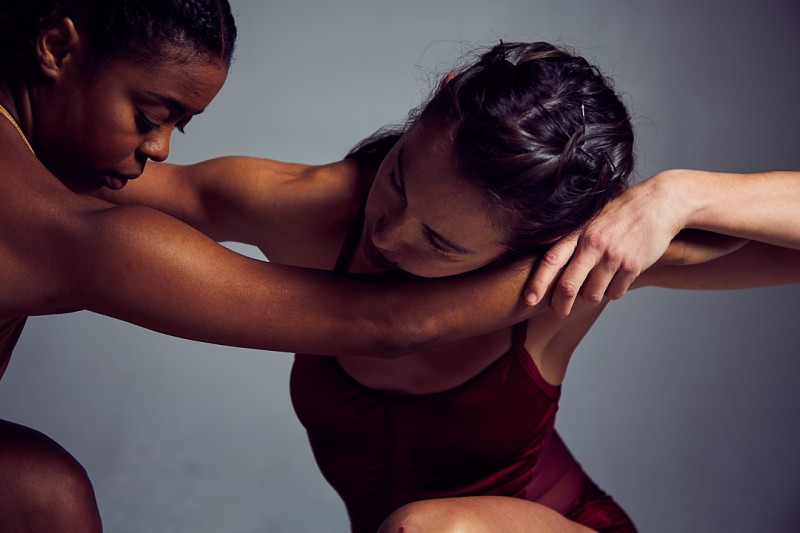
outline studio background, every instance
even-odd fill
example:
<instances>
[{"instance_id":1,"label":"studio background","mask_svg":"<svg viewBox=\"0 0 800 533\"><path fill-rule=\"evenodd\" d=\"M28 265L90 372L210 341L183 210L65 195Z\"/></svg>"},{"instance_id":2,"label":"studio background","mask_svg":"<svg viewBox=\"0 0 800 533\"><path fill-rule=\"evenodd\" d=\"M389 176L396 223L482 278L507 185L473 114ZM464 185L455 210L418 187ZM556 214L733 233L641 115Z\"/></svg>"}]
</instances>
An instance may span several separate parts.
<instances>
[{"instance_id":1,"label":"studio background","mask_svg":"<svg viewBox=\"0 0 800 533\"><path fill-rule=\"evenodd\" d=\"M633 114L638 137L638 178L672 167L738 171L798 168L800 5L795 0L693 1L575 0L407 1L281 1L232 0L241 38L228 82L209 109L173 140L171 161L190 162L218 155L244 154L320 164L339 158L356 142L384 124L402 121L453 61L472 46L504 40L547 40L572 46L612 77ZM108 533L188 532L347 532L344 507L318 473L287 396L291 355L214 346L167 337L83 311L72 315L31 318L0 387L0 416L41 430L57 440L83 463L93 480ZM564 387L557 428L587 472L625 507L643 532L710 532L800 531L796 506L800 492L800 339L798 335L800 286L716 293L641 289L611 304L574 356Z\"/></svg>"}]
</instances>

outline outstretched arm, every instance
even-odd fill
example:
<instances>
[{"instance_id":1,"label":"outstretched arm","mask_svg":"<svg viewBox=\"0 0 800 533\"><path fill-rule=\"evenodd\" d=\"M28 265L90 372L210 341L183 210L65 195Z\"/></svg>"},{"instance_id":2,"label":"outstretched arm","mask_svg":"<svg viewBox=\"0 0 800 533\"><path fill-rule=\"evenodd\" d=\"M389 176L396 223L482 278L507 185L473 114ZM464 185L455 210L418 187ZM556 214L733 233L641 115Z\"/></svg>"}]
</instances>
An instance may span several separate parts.
<instances>
[{"instance_id":1,"label":"outstretched arm","mask_svg":"<svg viewBox=\"0 0 800 533\"><path fill-rule=\"evenodd\" d=\"M35 238L29 239L19 250L8 274L16 280L3 306L18 314L39 314L79 308L88 309L172 335L215 343L275 350L313 353L394 356L498 328L523 319L533 312L521 302L521 290L529 271L524 263L445 280L392 280L376 276L357 277L266 263L238 255L181 222L149 208L134 206L102 207L68 217L59 212L45 228L40 220Z\"/></svg>"},{"instance_id":2,"label":"outstretched arm","mask_svg":"<svg viewBox=\"0 0 800 533\"><path fill-rule=\"evenodd\" d=\"M349 276L266 263L240 257L170 218L141 207L128 205L99 212L95 217L115 220L88 224L89 228L101 228L101 235L86 240L88 246L100 241L111 247L121 240L115 228L138 228L123 238L126 242L114 255L98 254L77 260L100 262L94 269L127 273L112 294L103 286L76 291L75 297L93 296L79 305L168 333L222 343L310 353L395 355L491 330L524 319L539 310L526 307L520 295L530 270L529 261L449 279L425 280L419 278L379 275ZM215 240L233 240L258 245L272 259L282 262L290 246L314 247L308 242L325 243L325 229L338 224L336 217L343 217L348 228L362 201L367 184L351 160L318 167L246 157L225 157L187 166L151 163L142 177L121 191L103 195L116 203L147 205L183 220ZM120 290L129 291L127 302L134 301L142 282L137 272L161 272L149 278L148 299L132 310L119 307ZM136 273L126 266L130 263L139 266Z\"/></svg>"},{"instance_id":3,"label":"outstretched arm","mask_svg":"<svg viewBox=\"0 0 800 533\"><path fill-rule=\"evenodd\" d=\"M600 216L582 232L554 245L545 257L531 285L538 295L552 280L559 278L550 304L558 315L567 315L578 295L591 302L621 297L645 269L657 263L667 250L664 262L683 264L708 260L701 257L693 258L691 254L697 247L685 246L685 240L669 244L681 231L689 240L697 238L685 229L700 230L701 249L714 256L734 252L750 240L783 248L800 248L800 172L769 172L753 174L736 174L670 169L634 186L609 204ZM760 269L752 271L748 286L771 284L773 279L786 279L783 273L774 277L771 269L783 270L783 266L765 258L779 254L791 263L792 251L763 254L764 246L750 246L746 252L733 254L727 264L760 249L765 262ZM708 267L701 269L679 270L682 277L709 271ZM727 237L711 237L701 232L713 232ZM724 262L714 261L718 267Z\"/></svg>"}]
</instances>

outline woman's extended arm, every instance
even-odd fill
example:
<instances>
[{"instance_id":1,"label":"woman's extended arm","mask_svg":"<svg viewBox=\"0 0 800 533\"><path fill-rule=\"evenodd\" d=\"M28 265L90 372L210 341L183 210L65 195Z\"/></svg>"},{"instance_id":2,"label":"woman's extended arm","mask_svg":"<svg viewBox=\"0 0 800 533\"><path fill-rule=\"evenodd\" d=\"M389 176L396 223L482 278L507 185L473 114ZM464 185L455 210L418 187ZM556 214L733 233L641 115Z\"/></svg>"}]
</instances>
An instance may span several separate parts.
<instances>
[{"instance_id":1,"label":"woman's extended arm","mask_svg":"<svg viewBox=\"0 0 800 533\"><path fill-rule=\"evenodd\" d=\"M521 290L530 271L526 262L445 280L391 279L381 276L350 276L265 263L236 254L183 223L153 209L136 206L113 206L102 200L68 193L34 160L25 176L4 181L4 187L12 188L17 180L30 192L24 202L7 206L20 209L19 216L3 218L20 221L11 245L3 250L5 283L0 288L0 308L13 316L48 313L84 308L173 335L215 343L275 350L316 353L394 356L487 331L524 319L536 310L527 309L521 299ZM30 157L20 150L19 158Z\"/></svg>"},{"instance_id":2,"label":"woman's extended arm","mask_svg":"<svg viewBox=\"0 0 800 533\"><path fill-rule=\"evenodd\" d=\"M632 283L631 288L651 286L680 289L713 290L748 288L787 284L800 283L800 250L772 245L756 241L749 241L740 249L709 261L686 265L655 265L644 272Z\"/></svg>"},{"instance_id":3,"label":"woman's extended arm","mask_svg":"<svg viewBox=\"0 0 800 533\"><path fill-rule=\"evenodd\" d=\"M617 298L622 296L642 272L659 260L672 239L686 228L708 231L732 237L726 245L733 251L749 240L785 248L800 248L800 172L779 171L750 174L736 174L686 170L668 170L634 186L612 202L584 232L554 246L544 259L532 285L539 291L557 277L561 268L567 264L560 276L551 303L556 313L566 316L579 293L589 301L599 302L603 297ZM772 267L778 269L777 279L786 279L783 265L769 260L770 267L751 270L748 287L774 283ZM790 251L777 251L764 255L766 248L762 245L747 246L747 252L737 252L724 262L714 261L715 265L729 264L750 254L772 257L779 255L792 264L794 254ZM681 272L680 276L709 271L709 267L664 271ZM670 262L691 262L691 258L679 259Z\"/></svg>"},{"instance_id":4,"label":"woman's extended arm","mask_svg":"<svg viewBox=\"0 0 800 533\"><path fill-rule=\"evenodd\" d=\"M662 203L675 214L681 228L694 228L784 247L800 249L800 171L777 171L743 174L712 172L692 170L668 170L645 182L652 188L651 197L663 198Z\"/></svg>"},{"instance_id":5,"label":"woman's extended arm","mask_svg":"<svg viewBox=\"0 0 800 533\"><path fill-rule=\"evenodd\" d=\"M512 323L531 313L521 302L521 288L529 272L525 264L447 280L391 280L378 276L343 276L327 272L289 267L243 258L156 213L142 213L140 208L116 208L98 218L114 218L108 225L99 221L100 234L93 237L95 245L118 249L113 254L82 254L80 261L93 267L94 272L118 272L117 276L104 280L106 286L97 287L98 280L85 276L76 295L84 307L168 333L207 341L285 351L381 355L394 355L414 351L431 344L495 329L502 323ZM118 227L135 227L120 239ZM148 297L141 298L143 286Z\"/></svg>"}]
</instances>

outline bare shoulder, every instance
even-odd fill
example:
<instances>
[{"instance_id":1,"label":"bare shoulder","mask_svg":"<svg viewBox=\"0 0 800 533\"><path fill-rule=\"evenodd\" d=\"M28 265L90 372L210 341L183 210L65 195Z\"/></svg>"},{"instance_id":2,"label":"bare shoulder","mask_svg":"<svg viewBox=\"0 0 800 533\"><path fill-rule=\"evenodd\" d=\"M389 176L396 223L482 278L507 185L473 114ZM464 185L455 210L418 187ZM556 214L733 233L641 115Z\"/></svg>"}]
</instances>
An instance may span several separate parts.
<instances>
[{"instance_id":1,"label":"bare shoulder","mask_svg":"<svg viewBox=\"0 0 800 533\"><path fill-rule=\"evenodd\" d=\"M185 222L218 241L236 241L256 246L273 262L319 267L327 266L308 254L316 249L327 256L356 214L366 194L370 177L353 161L347 160L315 165L244 156L227 156L189 165L150 164L142 177L122 191L125 203L143 204L165 212Z\"/></svg>"},{"instance_id":2,"label":"bare shoulder","mask_svg":"<svg viewBox=\"0 0 800 533\"><path fill-rule=\"evenodd\" d=\"M331 268L344 240L365 200L372 177L353 161L345 160L328 164L299 167L283 166L283 171L287 172L286 183L270 198L263 198L253 207L257 209L269 206L259 217L253 216L251 220L257 220L258 245L271 261L289 264L319 268Z\"/></svg>"},{"instance_id":3,"label":"bare shoulder","mask_svg":"<svg viewBox=\"0 0 800 533\"><path fill-rule=\"evenodd\" d=\"M3 273L3 280L0 284L0 317L64 311L53 298L64 280L70 254L88 250L86 235L90 228L91 214L110 205L99 199L76 194L65 187L30 153L21 152L12 156L4 149L0 157L0 195L3 199L0 215L0 269Z\"/></svg>"}]
</instances>

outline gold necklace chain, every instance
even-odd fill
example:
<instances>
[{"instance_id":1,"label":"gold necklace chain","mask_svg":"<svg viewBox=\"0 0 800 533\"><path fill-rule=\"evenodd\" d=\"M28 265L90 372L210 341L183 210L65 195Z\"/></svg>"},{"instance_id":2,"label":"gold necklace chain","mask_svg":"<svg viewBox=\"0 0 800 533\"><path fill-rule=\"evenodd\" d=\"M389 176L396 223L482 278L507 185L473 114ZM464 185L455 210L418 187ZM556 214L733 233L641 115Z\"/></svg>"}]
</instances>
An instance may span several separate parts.
<instances>
[{"instance_id":1,"label":"gold necklace chain","mask_svg":"<svg viewBox=\"0 0 800 533\"><path fill-rule=\"evenodd\" d=\"M0 113L4 116L10 121L17 131L25 143L32 153L35 153L27 138L18 124L12 116L6 109L5 107L0 104Z\"/></svg>"}]
</instances>

